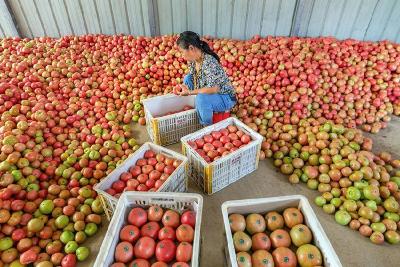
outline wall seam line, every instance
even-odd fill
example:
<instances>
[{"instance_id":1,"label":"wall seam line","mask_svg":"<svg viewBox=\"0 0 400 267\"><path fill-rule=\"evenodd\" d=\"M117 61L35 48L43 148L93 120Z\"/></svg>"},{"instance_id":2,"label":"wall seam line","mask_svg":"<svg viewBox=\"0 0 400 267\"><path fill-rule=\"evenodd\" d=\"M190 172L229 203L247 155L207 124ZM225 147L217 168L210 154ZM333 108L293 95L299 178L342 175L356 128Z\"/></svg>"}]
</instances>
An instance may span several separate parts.
<instances>
[{"instance_id":1,"label":"wall seam line","mask_svg":"<svg viewBox=\"0 0 400 267\"><path fill-rule=\"evenodd\" d=\"M68 21L70 25L71 30L73 35L75 35L75 32L71 22L70 15L68 9L68 8L65 1L67 0L64 0L62 1L67 14Z\"/></svg>"},{"instance_id":2,"label":"wall seam line","mask_svg":"<svg viewBox=\"0 0 400 267\"><path fill-rule=\"evenodd\" d=\"M56 26L59 37L61 37L61 33L58 23L54 14L54 11L50 0L47 0L48 3L51 11L52 16Z\"/></svg>"},{"instance_id":3,"label":"wall seam line","mask_svg":"<svg viewBox=\"0 0 400 267\"><path fill-rule=\"evenodd\" d=\"M33 1L34 7L36 11L37 15L39 19L40 24L43 30L45 36L48 36L47 32L44 26L41 16L36 4L36 1Z\"/></svg>"},{"instance_id":4,"label":"wall seam line","mask_svg":"<svg viewBox=\"0 0 400 267\"><path fill-rule=\"evenodd\" d=\"M365 31L364 32L363 39L361 40L365 40L366 34L367 33L371 23L373 17L377 6L379 2L379 0L378 0L375 5L373 11L371 15L371 17Z\"/></svg>"},{"instance_id":5,"label":"wall seam line","mask_svg":"<svg viewBox=\"0 0 400 267\"><path fill-rule=\"evenodd\" d=\"M17 0L16 4L17 2L19 6L25 21L27 25L28 29L30 33L30 35L32 39L34 38L32 30L26 18L26 15L24 9L23 9L21 4L20 1L21 0Z\"/></svg>"},{"instance_id":6,"label":"wall seam line","mask_svg":"<svg viewBox=\"0 0 400 267\"><path fill-rule=\"evenodd\" d=\"M281 8L282 1L279 1L278 7L277 14L275 21L274 32L274 36L276 36L276 32L278 24L279 18L279 16Z\"/></svg>"},{"instance_id":7,"label":"wall seam line","mask_svg":"<svg viewBox=\"0 0 400 267\"><path fill-rule=\"evenodd\" d=\"M114 34L117 34L116 26L115 22L114 13L111 2L110 0L108 2L110 11L113 24Z\"/></svg>"}]
</instances>

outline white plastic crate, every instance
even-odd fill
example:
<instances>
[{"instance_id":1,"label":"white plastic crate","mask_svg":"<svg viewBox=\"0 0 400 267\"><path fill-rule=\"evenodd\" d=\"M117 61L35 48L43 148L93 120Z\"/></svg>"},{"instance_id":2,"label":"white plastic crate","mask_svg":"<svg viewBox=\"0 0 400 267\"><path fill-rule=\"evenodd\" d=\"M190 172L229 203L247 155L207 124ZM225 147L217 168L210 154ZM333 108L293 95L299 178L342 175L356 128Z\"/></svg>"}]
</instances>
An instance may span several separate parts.
<instances>
[{"instance_id":1,"label":"white plastic crate","mask_svg":"<svg viewBox=\"0 0 400 267\"><path fill-rule=\"evenodd\" d=\"M149 98L142 101L144 109L146 122L146 127L151 140L155 143L162 146L178 143L181 137L194 132L201 128L200 122L196 110L194 109L160 117L156 117L164 114L167 112L180 110L184 108L184 106L189 105L195 108L195 96L179 96L172 94Z\"/></svg>"},{"instance_id":2,"label":"white plastic crate","mask_svg":"<svg viewBox=\"0 0 400 267\"><path fill-rule=\"evenodd\" d=\"M116 197L112 196L104 191L112 186L113 182L117 181L122 173L128 171L130 167L134 166L137 160L143 157L147 150L151 150L157 153L161 153L169 157L182 161L181 163L157 191L160 192L185 192L187 189L187 182L185 170L185 167L188 161L186 157L169 149L147 142L140 147L136 152L129 156L126 160L99 183L94 186L94 188L99 195L106 215L110 221L118 201Z\"/></svg>"},{"instance_id":3,"label":"white plastic crate","mask_svg":"<svg viewBox=\"0 0 400 267\"><path fill-rule=\"evenodd\" d=\"M138 207L146 208L152 205L159 205L160 207L175 210L181 214L188 209L196 212L196 223L193 243L192 260L190 263L190 267L195 267L199 266L200 252L200 236L203 202L203 198L201 195L193 193L179 193L151 192L147 193L143 192L124 192L118 202L115 213L110 223L106 234L104 238L94 265L100 267L110 266L114 260L114 256L115 248L119 241L119 232L122 227L127 224L127 217L131 208Z\"/></svg>"},{"instance_id":4,"label":"white plastic crate","mask_svg":"<svg viewBox=\"0 0 400 267\"><path fill-rule=\"evenodd\" d=\"M259 156L263 137L235 118L231 117L213 125L209 126L194 133L181 138L183 154L188 158L189 163L187 168L188 174L195 182L198 185L208 194L212 194L224 188L230 184L238 180L248 174L254 171L258 168ZM252 138L251 142L228 155L222 157L208 164L188 143L188 141L194 141L213 131L218 131L230 125L234 125Z\"/></svg>"},{"instance_id":5,"label":"white plastic crate","mask_svg":"<svg viewBox=\"0 0 400 267\"><path fill-rule=\"evenodd\" d=\"M320 250L323 256L324 264L325 267L341 267L342 265L336 253L317 218L306 197L299 195L290 195L288 196L272 197L268 198L250 199L227 201L223 203L221 207L226 235L227 247L225 251L228 266L237 267L235 250L234 248L232 234L229 223L229 215L233 213L245 214L256 213L260 213L264 214L270 211L276 211L281 212L285 209L291 207L298 207L304 216L305 223L313 233L313 242Z\"/></svg>"}]
</instances>

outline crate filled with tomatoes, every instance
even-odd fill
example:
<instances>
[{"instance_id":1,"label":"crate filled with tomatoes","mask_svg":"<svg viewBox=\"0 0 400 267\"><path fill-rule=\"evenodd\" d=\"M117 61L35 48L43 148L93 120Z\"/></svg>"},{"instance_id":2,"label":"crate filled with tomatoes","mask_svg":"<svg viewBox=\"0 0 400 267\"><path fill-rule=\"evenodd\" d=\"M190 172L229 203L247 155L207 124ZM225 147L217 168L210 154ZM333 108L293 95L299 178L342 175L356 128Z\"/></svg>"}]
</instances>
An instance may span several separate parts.
<instances>
[{"instance_id":1,"label":"crate filled with tomatoes","mask_svg":"<svg viewBox=\"0 0 400 267\"><path fill-rule=\"evenodd\" d=\"M185 192L187 188L187 182L185 168L187 161L186 157L169 149L147 142L140 147L135 153L128 157L125 161L94 187L101 199L107 217L110 220L117 204L118 199L124 191L177 192Z\"/></svg>"},{"instance_id":2,"label":"crate filled with tomatoes","mask_svg":"<svg viewBox=\"0 0 400 267\"><path fill-rule=\"evenodd\" d=\"M269 266L306 267L311 266L342 267L341 263L307 199L299 195L254 199L235 200L224 202L221 206L227 243L225 251L228 266Z\"/></svg>"},{"instance_id":3,"label":"crate filled with tomatoes","mask_svg":"<svg viewBox=\"0 0 400 267\"><path fill-rule=\"evenodd\" d=\"M202 195L188 193L144 192L124 192L121 197L102 244L94 266L110 266L114 267L125 266L155 266L194 267L199 266L200 238L200 230L203 202Z\"/></svg>"},{"instance_id":4,"label":"crate filled with tomatoes","mask_svg":"<svg viewBox=\"0 0 400 267\"><path fill-rule=\"evenodd\" d=\"M181 138L183 154L188 158L188 177L190 177L208 194L212 194L220 190L257 169L258 165L261 145L263 137L249 128L249 127L237 119L232 117Z\"/></svg>"},{"instance_id":5,"label":"crate filled with tomatoes","mask_svg":"<svg viewBox=\"0 0 400 267\"><path fill-rule=\"evenodd\" d=\"M201 127L197 113L195 109L195 96L179 96L172 94L149 98L142 101L144 109L147 130L150 137L153 142L159 145L164 146L180 142L181 137L199 130Z\"/></svg>"}]
</instances>

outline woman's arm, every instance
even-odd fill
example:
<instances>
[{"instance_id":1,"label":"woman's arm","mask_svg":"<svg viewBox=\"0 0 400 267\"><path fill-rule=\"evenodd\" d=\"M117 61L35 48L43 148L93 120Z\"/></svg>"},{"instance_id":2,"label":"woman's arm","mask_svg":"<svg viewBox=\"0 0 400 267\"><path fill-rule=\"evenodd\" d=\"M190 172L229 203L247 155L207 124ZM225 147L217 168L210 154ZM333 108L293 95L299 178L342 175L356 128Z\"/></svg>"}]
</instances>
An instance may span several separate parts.
<instances>
[{"instance_id":1,"label":"woman's arm","mask_svg":"<svg viewBox=\"0 0 400 267\"><path fill-rule=\"evenodd\" d=\"M213 87L208 87L197 89L190 91L190 94L194 95L201 94L199 93L204 94L214 94L219 92L219 87L215 86Z\"/></svg>"},{"instance_id":2,"label":"woman's arm","mask_svg":"<svg viewBox=\"0 0 400 267\"><path fill-rule=\"evenodd\" d=\"M219 86L201 88L197 89L189 90L189 89L186 85L182 84L180 86L182 90L181 91L179 94L179 95L184 96L190 95L205 94L214 94L219 92Z\"/></svg>"}]
</instances>

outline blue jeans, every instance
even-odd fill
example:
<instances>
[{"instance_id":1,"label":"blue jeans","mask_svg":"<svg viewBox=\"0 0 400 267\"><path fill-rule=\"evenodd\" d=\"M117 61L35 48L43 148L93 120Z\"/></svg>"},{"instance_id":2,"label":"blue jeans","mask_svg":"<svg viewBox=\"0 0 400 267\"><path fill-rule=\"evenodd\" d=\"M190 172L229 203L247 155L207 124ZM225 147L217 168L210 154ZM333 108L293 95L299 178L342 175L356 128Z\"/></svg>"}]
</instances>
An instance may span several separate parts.
<instances>
[{"instance_id":1,"label":"blue jeans","mask_svg":"<svg viewBox=\"0 0 400 267\"><path fill-rule=\"evenodd\" d=\"M200 122L203 126L212 125L213 112L222 112L229 111L235 104L235 103L228 94L221 94L215 93L217 94L197 94L195 103L197 111L199 116ZM184 78L183 83L188 86L189 89L192 90L194 89L193 79L191 74L187 74Z\"/></svg>"}]
</instances>

